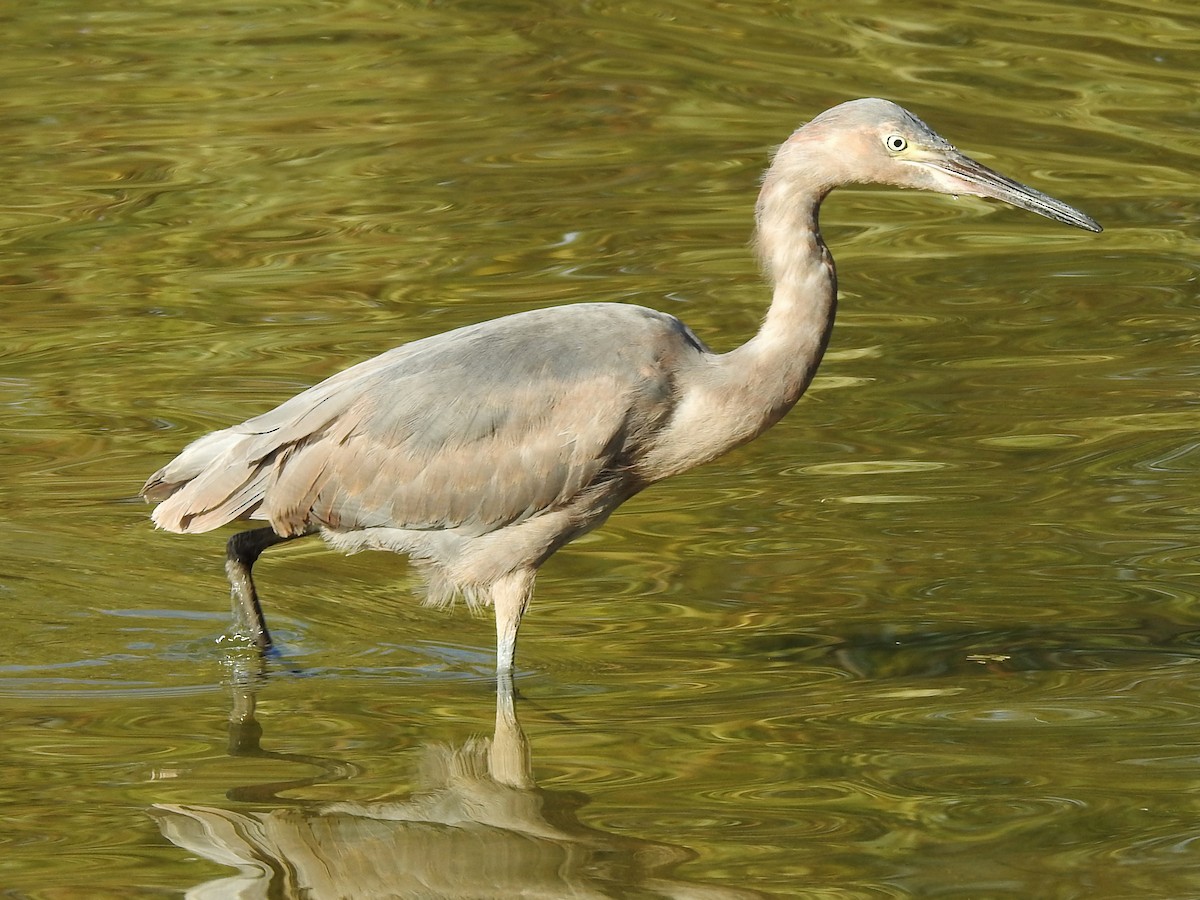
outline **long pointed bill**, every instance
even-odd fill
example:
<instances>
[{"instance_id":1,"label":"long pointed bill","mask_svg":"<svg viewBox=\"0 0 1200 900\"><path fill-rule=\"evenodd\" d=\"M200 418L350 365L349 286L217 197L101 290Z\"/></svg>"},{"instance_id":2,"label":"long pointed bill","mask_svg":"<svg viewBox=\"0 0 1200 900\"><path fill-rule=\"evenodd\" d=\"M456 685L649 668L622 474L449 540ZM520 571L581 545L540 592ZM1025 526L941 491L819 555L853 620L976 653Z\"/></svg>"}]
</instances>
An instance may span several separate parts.
<instances>
[{"instance_id":1,"label":"long pointed bill","mask_svg":"<svg viewBox=\"0 0 1200 900\"><path fill-rule=\"evenodd\" d=\"M1036 190L1008 178L956 151L952 150L923 160L919 164L933 170L940 189L948 193L966 194L996 199L1060 222L1094 232L1102 232L1102 228L1096 221L1079 210Z\"/></svg>"}]
</instances>

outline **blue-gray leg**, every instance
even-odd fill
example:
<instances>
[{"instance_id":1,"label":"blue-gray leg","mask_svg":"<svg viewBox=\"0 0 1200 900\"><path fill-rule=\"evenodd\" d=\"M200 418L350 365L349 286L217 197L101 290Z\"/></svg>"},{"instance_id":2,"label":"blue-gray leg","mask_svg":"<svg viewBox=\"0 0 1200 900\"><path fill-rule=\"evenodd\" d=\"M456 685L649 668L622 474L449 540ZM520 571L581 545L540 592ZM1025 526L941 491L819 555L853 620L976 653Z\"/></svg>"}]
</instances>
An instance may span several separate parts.
<instances>
[{"instance_id":1,"label":"blue-gray leg","mask_svg":"<svg viewBox=\"0 0 1200 900\"><path fill-rule=\"evenodd\" d=\"M528 605L531 596L535 574L533 570L516 570L503 576L493 583L490 590L496 622L497 644L496 670L498 675L506 675L510 677L514 669L516 641L521 619Z\"/></svg>"}]
</instances>

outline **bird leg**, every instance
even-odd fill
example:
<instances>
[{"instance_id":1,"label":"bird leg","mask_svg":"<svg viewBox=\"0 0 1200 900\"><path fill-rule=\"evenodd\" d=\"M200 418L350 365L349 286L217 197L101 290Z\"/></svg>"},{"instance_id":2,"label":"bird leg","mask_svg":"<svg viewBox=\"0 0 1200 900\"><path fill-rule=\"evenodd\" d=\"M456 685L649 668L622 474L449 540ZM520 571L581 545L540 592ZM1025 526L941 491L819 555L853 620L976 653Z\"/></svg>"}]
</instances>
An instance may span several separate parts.
<instances>
[{"instance_id":1,"label":"bird leg","mask_svg":"<svg viewBox=\"0 0 1200 900\"><path fill-rule=\"evenodd\" d=\"M497 641L497 653L496 668L498 676L506 676L510 679L514 667L516 640L521 620L531 597L535 572L528 569L518 569L499 578L490 587L496 623Z\"/></svg>"},{"instance_id":2,"label":"bird leg","mask_svg":"<svg viewBox=\"0 0 1200 900\"><path fill-rule=\"evenodd\" d=\"M271 649L272 641L267 628L252 576L252 567L263 551L269 547L310 533L288 536L279 535L269 527L235 533L227 542L226 572L231 585L232 607L235 634L249 636L260 650L265 652Z\"/></svg>"}]
</instances>

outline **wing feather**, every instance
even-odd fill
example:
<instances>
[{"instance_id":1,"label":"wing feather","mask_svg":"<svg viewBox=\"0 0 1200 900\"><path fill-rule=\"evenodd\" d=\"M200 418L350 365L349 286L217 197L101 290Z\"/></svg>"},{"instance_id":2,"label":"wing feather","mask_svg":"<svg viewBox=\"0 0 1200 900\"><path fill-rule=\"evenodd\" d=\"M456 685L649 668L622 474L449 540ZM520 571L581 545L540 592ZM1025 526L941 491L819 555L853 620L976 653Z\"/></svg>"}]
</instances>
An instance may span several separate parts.
<instances>
[{"instance_id":1,"label":"wing feather","mask_svg":"<svg viewBox=\"0 0 1200 900\"><path fill-rule=\"evenodd\" d=\"M674 374L682 356L704 350L675 318L634 306L587 304L520 314L408 344L346 370L260 416L197 440L147 482L143 495L160 502L153 519L161 527L177 531L206 531L238 518L266 519L280 535L298 534L315 527L349 530L384 526L411 529L463 528L485 532L563 504L595 482L623 469L669 415L675 401Z\"/></svg>"}]
</instances>

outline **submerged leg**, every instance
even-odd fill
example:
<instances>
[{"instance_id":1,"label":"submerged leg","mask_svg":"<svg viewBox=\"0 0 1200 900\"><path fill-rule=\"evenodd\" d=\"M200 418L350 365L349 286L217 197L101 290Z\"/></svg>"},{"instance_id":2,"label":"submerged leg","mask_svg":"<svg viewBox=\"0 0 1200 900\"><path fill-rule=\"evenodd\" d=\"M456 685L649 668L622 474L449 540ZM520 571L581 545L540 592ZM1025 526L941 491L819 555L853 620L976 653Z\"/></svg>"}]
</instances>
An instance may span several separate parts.
<instances>
[{"instance_id":1,"label":"submerged leg","mask_svg":"<svg viewBox=\"0 0 1200 900\"><path fill-rule=\"evenodd\" d=\"M498 675L510 677L514 667L516 639L521 620L531 597L535 572L531 570L519 570L508 573L490 586L496 622L497 640L497 656L496 669Z\"/></svg>"},{"instance_id":2,"label":"submerged leg","mask_svg":"<svg viewBox=\"0 0 1200 900\"><path fill-rule=\"evenodd\" d=\"M237 533L230 538L227 544L226 572L231 585L235 633L249 635L260 650L269 650L272 644L252 577L252 567L263 551L269 547L311 533L289 536L280 536L272 528L266 527Z\"/></svg>"}]
</instances>

